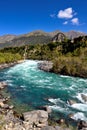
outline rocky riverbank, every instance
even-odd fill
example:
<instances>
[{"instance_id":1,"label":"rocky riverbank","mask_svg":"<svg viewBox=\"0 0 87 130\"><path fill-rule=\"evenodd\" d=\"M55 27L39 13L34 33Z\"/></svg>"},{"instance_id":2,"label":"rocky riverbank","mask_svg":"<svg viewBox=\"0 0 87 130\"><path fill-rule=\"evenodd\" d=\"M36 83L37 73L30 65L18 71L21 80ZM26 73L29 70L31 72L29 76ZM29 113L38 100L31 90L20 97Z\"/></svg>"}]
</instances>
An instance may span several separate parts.
<instances>
[{"instance_id":1,"label":"rocky riverbank","mask_svg":"<svg viewBox=\"0 0 87 130\"><path fill-rule=\"evenodd\" d=\"M47 72L50 72L51 71L53 67L53 63L50 61L42 61L44 62L39 62L38 64L38 68Z\"/></svg>"},{"instance_id":2,"label":"rocky riverbank","mask_svg":"<svg viewBox=\"0 0 87 130\"><path fill-rule=\"evenodd\" d=\"M76 129L69 126L69 124L67 125L65 120L64 119L60 119L56 121L52 122L51 118L49 121L49 118L52 110L46 106L45 105L42 109L44 110L35 110L27 112L25 112L21 114L20 114L13 110L15 109L13 108L16 107L12 105L8 105L8 102L10 99L9 95L8 97L4 97L1 92L4 89L8 86L6 82L2 81L4 82L0 82L0 130L76 130ZM84 121L80 121L78 125L79 128L82 127L82 130L86 130L87 128L87 123ZM67 102L71 105L75 103L75 101L68 100L70 101ZM86 100L87 102L87 97L83 95L82 96L85 102Z\"/></svg>"},{"instance_id":3,"label":"rocky riverbank","mask_svg":"<svg viewBox=\"0 0 87 130\"><path fill-rule=\"evenodd\" d=\"M20 63L24 62L24 60L20 60L20 61L9 63L0 64L0 69L3 69L15 66L16 64L20 64Z\"/></svg>"},{"instance_id":4,"label":"rocky riverbank","mask_svg":"<svg viewBox=\"0 0 87 130\"><path fill-rule=\"evenodd\" d=\"M87 78L87 71L84 69L80 67L83 67L79 64L75 63L71 63L67 62L66 64L62 62L62 64L59 60L57 63L53 63L50 61L43 61L39 63L38 64L38 68L41 70L48 72L52 72L57 74L70 76L83 78Z\"/></svg>"}]
</instances>

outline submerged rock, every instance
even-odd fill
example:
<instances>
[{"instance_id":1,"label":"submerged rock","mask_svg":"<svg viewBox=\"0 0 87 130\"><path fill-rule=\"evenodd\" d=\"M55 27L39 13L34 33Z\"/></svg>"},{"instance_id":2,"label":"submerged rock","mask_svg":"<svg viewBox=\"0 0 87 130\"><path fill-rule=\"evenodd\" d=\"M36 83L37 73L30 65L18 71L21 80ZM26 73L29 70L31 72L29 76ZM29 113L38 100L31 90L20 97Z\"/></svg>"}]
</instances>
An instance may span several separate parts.
<instances>
[{"instance_id":1,"label":"submerged rock","mask_svg":"<svg viewBox=\"0 0 87 130\"><path fill-rule=\"evenodd\" d=\"M86 122L82 120L80 122L79 120L78 126L78 130L87 130L87 122Z\"/></svg>"},{"instance_id":2,"label":"submerged rock","mask_svg":"<svg viewBox=\"0 0 87 130\"><path fill-rule=\"evenodd\" d=\"M81 96L85 103L86 101L87 103L87 95L81 94Z\"/></svg>"},{"instance_id":3,"label":"submerged rock","mask_svg":"<svg viewBox=\"0 0 87 130\"><path fill-rule=\"evenodd\" d=\"M72 100L68 100L67 103L70 105L76 104L76 101Z\"/></svg>"}]
</instances>

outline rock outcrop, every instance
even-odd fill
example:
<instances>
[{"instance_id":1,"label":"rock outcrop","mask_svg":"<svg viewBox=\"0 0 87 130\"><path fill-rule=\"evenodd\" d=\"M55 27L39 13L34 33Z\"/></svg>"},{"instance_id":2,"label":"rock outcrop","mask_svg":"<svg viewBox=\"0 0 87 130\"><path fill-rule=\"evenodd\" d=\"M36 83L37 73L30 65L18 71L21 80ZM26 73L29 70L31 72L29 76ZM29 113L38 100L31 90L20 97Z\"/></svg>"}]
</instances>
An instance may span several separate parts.
<instances>
[{"instance_id":1,"label":"rock outcrop","mask_svg":"<svg viewBox=\"0 0 87 130\"><path fill-rule=\"evenodd\" d=\"M32 128L34 128L32 127L41 128L48 125L48 113L46 111L40 110L35 111L27 112L23 113L24 120L23 124L24 122L25 128L27 126Z\"/></svg>"},{"instance_id":2,"label":"rock outcrop","mask_svg":"<svg viewBox=\"0 0 87 130\"><path fill-rule=\"evenodd\" d=\"M49 72L51 71L53 67L53 63L49 61L44 61L39 63L38 64L38 68L44 71Z\"/></svg>"}]
</instances>

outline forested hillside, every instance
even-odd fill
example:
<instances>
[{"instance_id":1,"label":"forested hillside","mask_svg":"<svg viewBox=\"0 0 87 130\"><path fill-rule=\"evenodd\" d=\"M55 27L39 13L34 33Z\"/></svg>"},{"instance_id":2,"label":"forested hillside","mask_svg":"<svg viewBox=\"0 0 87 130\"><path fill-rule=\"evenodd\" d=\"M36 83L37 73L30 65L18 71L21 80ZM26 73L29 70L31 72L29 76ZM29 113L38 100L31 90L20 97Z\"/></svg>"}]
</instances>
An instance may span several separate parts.
<instances>
[{"instance_id":1,"label":"forested hillside","mask_svg":"<svg viewBox=\"0 0 87 130\"><path fill-rule=\"evenodd\" d=\"M54 64L52 71L56 73L67 75L70 75L83 77L87 77L87 36L82 37L76 38L75 38L73 42L67 39L66 38L64 42L59 42L53 43L51 42L47 44L34 44L36 45L31 44L27 45L26 48L26 57L27 59L42 60L48 60L53 62ZM24 58L25 46L20 46L22 47L15 47L5 48L1 50L0 49L0 53L3 55L3 59L7 54L7 57L9 57L8 62L15 60L17 56L17 59L22 59ZM8 56L8 53L12 54L13 58L11 56ZM1 62L3 62L3 60L0 61ZM1 57L0 59L2 59Z\"/></svg>"}]
</instances>

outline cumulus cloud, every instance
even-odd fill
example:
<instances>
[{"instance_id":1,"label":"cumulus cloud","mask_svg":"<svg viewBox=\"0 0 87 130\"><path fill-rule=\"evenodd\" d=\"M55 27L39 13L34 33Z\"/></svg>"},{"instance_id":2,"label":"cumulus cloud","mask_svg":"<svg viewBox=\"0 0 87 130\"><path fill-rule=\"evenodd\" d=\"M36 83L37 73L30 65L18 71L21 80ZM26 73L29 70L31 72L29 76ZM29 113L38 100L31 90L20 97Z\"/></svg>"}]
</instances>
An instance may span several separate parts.
<instances>
[{"instance_id":1,"label":"cumulus cloud","mask_svg":"<svg viewBox=\"0 0 87 130\"><path fill-rule=\"evenodd\" d=\"M62 24L67 25L68 23L68 21L66 21Z\"/></svg>"},{"instance_id":2,"label":"cumulus cloud","mask_svg":"<svg viewBox=\"0 0 87 130\"><path fill-rule=\"evenodd\" d=\"M71 7L64 10L61 10L59 11L57 16L59 17L57 18L63 18L68 19L73 18L74 14L73 13L73 9Z\"/></svg>"},{"instance_id":3,"label":"cumulus cloud","mask_svg":"<svg viewBox=\"0 0 87 130\"><path fill-rule=\"evenodd\" d=\"M71 21L73 25L79 25L79 19L77 18L73 18Z\"/></svg>"}]
</instances>

